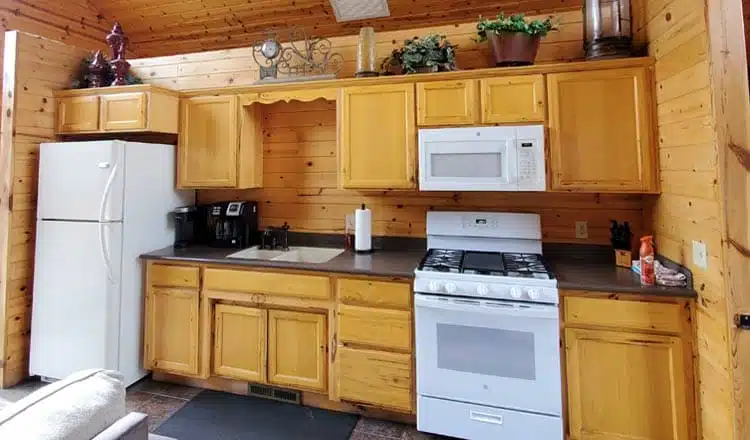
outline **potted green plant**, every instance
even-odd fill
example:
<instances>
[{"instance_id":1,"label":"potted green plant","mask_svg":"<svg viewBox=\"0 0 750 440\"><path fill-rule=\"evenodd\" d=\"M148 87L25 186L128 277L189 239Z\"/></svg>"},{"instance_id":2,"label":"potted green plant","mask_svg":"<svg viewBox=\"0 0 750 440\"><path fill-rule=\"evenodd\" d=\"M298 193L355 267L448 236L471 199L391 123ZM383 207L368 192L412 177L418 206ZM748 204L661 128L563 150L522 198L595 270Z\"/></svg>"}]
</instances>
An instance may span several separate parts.
<instances>
[{"instance_id":1,"label":"potted green plant","mask_svg":"<svg viewBox=\"0 0 750 440\"><path fill-rule=\"evenodd\" d=\"M495 66L520 66L533 64L539 47L541 38L546 36L548 32L555 29L551 19L541 20L528 20L521 14L506 16L501 12L496 19L488 19L480 16L477 26L478 42L489 41L490 63Z\"/></svg>"},{"instance_id":2,"label":"potted green plant","mask_svg":"<svg viewBox=\"0 0 750 440\"><path fill-rule=\"evenodd\" d=\"M392 73L394 68L399 69L405 74L456 70L455 50L457 46L452 45L447 39L445 35L431 34L423 38L415 37L410 40L405 40L403 48L394 50L390 56L384 60L382 68L385 72Z\"/></svg>"}]
</instances>

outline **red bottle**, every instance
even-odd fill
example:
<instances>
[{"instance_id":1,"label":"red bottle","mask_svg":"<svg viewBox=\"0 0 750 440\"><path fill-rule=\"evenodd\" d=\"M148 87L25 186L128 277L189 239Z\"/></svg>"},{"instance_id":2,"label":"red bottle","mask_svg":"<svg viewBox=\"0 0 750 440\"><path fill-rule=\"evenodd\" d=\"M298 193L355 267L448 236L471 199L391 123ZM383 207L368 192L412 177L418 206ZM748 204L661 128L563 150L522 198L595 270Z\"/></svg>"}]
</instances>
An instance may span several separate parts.
<instances>
[{"instance_id":1,"label":"red bottle","mask_svg":"<svg viewBox=\"0 0 750 440\"><path fill-rule=\"evenodd\" d=\"M655 268L654 255L653 236L645 236L640 239L641 243L640 250L641 284L644 285L651 286L655 285Z\"/></svg>"}]
</instances>

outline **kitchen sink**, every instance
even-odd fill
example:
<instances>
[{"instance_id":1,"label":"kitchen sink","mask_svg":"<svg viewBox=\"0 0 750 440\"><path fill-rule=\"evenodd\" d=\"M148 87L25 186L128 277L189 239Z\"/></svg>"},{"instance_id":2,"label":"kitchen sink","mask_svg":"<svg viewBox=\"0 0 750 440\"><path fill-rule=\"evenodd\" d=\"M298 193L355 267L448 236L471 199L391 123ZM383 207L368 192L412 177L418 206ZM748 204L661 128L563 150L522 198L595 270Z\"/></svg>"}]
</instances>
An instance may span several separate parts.
<instances>
[{"instance_id":1,"label":"kitchen sink","mask_svg":"<svg viewBox=\"0 0 750 440\"><path fill-rule=\"evenodd\" d=\"M318 264L327 262L343 253L344 249L308 247L290 247L288 251L261 249L256 246L228 255L227 258L244 259L256 259L261 260L303 263Z\"/></svg>"}]
</instances>

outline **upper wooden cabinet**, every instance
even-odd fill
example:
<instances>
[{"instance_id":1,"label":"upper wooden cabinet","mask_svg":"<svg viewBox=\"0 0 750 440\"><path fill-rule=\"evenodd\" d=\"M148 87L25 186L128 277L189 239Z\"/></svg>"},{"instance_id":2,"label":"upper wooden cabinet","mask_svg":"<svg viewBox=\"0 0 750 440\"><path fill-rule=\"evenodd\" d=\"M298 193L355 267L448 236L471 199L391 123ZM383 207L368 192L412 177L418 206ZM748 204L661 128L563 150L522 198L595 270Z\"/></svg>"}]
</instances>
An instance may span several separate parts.
<instances>
[{"instance_id":1,"label":"upper wooden cabinet","mask_svg":"<svg viewBox=\"0 0 750 440\"><path fill-rule=\"evenodd\" d=\"M654 145L651 84L648 69L644 67L548 74L549 137L551 180L551 190L561 190L603 192L629 192L646 193L658 191Z\"/></svg>"},{"instance_id":2,"label":"upper wooden cabinet","mask_svg":"<svg viewBox=\"0 0 750 440\"><path fill-rule=\"evenodd\" d=\"M416 144L415 93L413 84L384 85L344 88L342 92L339 113L340 145L342 173L342 184L343 188L366 189L404 189L416 187Z\"/></svg>"},{"instance_id":3,"label":"upper wooden cabinet","mask_svg":"<svg viewBox=\"0 0 750 440\"><path fill-rule=\"evenodd\" d=\"M178 133L178 98L176 92L148 85L128 86L59 91L55 93L57 104L57 133L67 135L78 134L132 132L145 132Z\"/></svg>"},{"instance_id":4,"label":"upper wooden cabinet","mask_svg":"<svg viewBox=\"0 0 750 440\"><path fill-rule=\"evenodd\" d=\"M268 368L268 381L273 384L322 391L326 390L327 360L326 316L321 314L273 310L269 310L268 315L268 349L269 353Z\"/></svg>"},{"instance_id":5,"label":"upper wooden cabinet","mask_svg":"<svg viewBox=\"0 0 750 440\"><path fill-rule=\"evenodd\" d=\"M521 76L507 76L480 80L482 116L482 123L507 123L544 122L546 115L544 84L544 75L525 75Z\"/></svg>"},{"instance_id":6,"label":"upper wooden cabinet","mask_svg":"<svg viewBox=\"0 0 750 440\"><path fill-rule=\"evenodd\" d=\"M478 117L477 81L473 80L463 81L442 81L421 83L417 83L417 123L421 126L439 126L472 125L477 123Z\"/></svg>"},{"instance_id":7,"label":"upper wooden cabinet","mask_svg":"<svg viewBox=\"0 0 750 440\"><path fill-rule=\"evenodd\" d=\"M253 188L262 186L262 135L260 127L260 119L256 105L240 106L238 97L233 95L182 98L180 108L180 134L177 165L178 187L183 188Z\"/></svg>"}]
</instances>

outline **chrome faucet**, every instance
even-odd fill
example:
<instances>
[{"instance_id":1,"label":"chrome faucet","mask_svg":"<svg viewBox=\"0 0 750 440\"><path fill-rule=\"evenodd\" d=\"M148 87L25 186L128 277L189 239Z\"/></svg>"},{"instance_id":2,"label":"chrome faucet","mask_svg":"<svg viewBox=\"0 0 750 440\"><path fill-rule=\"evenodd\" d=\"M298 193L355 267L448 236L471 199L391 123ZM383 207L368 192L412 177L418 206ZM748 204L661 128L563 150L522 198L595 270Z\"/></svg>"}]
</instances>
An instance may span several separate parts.
<instances>
[{"instance_id":1,"label":"chrome faucet","mask_svg":"<svg viewBox=\"0 0 750 440\"><path fill-rule=\"evenodd\" d=\"M279 249L286 251L289 251L288 236L288 232L290 228L289 223L285 222L281 227L267 227L263 230L261 249L270 249L272 250Z\"/></svg>"}]
</instances>

